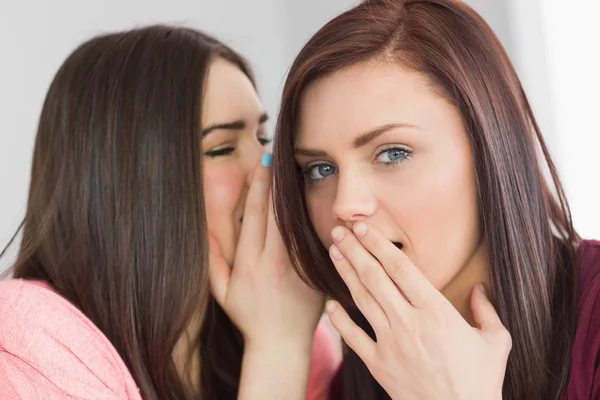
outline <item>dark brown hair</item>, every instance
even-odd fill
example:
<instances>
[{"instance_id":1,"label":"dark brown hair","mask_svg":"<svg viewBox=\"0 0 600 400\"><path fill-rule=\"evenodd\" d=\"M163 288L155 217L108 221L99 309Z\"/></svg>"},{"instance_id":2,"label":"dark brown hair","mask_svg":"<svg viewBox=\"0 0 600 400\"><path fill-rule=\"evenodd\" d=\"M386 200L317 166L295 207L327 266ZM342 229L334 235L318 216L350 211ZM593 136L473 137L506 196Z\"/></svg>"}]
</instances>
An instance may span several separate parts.
<instances>
[{"instance_id":1,"label":"dark brown hair","mask_svg":"<svg viewBox=\"0 0 600 400\"><path fill-rule=\"evenodd\" d=\"M304 181L294 161L294 145L303 93L312 82L359 63L373 60L401 64L426 76L439 93L449 99L460 112L474 152L482 230L489 245L492 293L497 311L513 338L513 349L509 358L504 385L504 399L526 400L559 398L567 383L570 361L570 350L575 328L575 286L573 261L579 238L574 230L562 187L523 89L503 47L486 22L462 1L444 0L374 0L365 2L333 19L309 40L294 62L284 87L281 109L277 124L273 166L275 174L274 199L277 218L284 240L300 273L322 291L341 301L346 309L354 309L347 288L337 273L311 225L304 197ZM345 399L389 398L354 353L346 345L343 372ZM352 316L359 325L373 335L364 317L355 311ZM544 168L549 170L551 182L544 180Z\"/></svg>"},{"instance_id":2,"label":"dark brown hair","mask_svg":"<svg viewBox=\"0 0 600 400\"><path fill-rule=\"evenodd\" d=\"M23 239L14 272L16 278L45 281L84 313L111 341L131 372L144 399L189 399L199 397L176 371L172 351L193 318L208 316L199 338L193 338L191 352L200 352L202 398L228 398L219 394L237 391L242 353L238 332L209 294L207 279L207 234L203 190L201 118L204 85L210 60L219 56L235 64L252 80L251 73L243 59L233 51L213 38L191 29L162 26L153 26L93 38L74 51L60 68L49 89L42 111L35 145L27 210L23 225Z\"/></svg>"}]
</instances>

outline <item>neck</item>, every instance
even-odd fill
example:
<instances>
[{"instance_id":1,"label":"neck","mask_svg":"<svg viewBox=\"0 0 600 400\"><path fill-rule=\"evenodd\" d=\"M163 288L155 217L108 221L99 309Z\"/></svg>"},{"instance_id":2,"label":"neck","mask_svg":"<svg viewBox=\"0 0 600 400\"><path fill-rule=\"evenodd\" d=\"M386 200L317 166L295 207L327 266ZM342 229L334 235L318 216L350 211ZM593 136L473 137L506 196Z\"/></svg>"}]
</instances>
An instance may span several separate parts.
<instances>
[{"instance_id":1,"label":"neck","mask_svg":"<svg viewBox=\"0 0 600 400\"><path fill-rule=\"evenodd\" d=\"M470 325L475 326L471 305L471 297L474 286L479 283L483 283L490 294L489 265L489 261L488 250L486 241L482 238L479 245L463 268L459 272L441 291L444 296L449 300L456 309Z\"/></svg>"}]
</instances>

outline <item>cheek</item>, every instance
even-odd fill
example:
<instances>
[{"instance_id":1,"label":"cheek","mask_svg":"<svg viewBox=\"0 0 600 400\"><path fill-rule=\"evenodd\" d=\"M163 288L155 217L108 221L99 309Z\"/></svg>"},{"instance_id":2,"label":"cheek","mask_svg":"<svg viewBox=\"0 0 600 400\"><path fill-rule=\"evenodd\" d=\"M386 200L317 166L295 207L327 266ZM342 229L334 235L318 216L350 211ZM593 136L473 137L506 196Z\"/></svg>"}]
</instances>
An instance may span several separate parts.
<instances>
[{"instance_id":1,"label":"cheek","mask_svg":"<svg viewBox=\"0 0 600 400\"><path fill-rule=\"evenodd\" d=\"M333 242L331 236L331 230L335 227L336 222L332 215L332 210L334 198L334 194L329 190L309 189L305 191L307 206L311 222L317 234L319 239L327 249Z\"/></svg>"},{"instance_id":2,"label":"cheek","mask_svg":"<svg viewBox=\"0 0 600 400\"><path fill-rule=\"evenodd\" d=\"M240 172L238 168L226 165L217 165L205 162L204 181L204 190L205 204L209 230L218 240L227 258L230 258L230 253L234 251L237 232L239 229L239 216L243 202L241 198L244 192L246 175Z\"/></svg>"},{"instance_id":3,"label":"cheek","mask_svg":"<svg viewBox=\"0 0 600 400\"><path fill-rule=\"evenodd\" d=\"M470 155L446 159L444 163L433 163L422 168L404 188L404 193L397 193L397 200L393 214L401 216L402 221L396 221L409 238L410 246L407 253L437 288L441 289L454 277L469 260L479 245L481 237L479 221L477 190L474 168L470 161Z\"/></svg>"}]
</instances>

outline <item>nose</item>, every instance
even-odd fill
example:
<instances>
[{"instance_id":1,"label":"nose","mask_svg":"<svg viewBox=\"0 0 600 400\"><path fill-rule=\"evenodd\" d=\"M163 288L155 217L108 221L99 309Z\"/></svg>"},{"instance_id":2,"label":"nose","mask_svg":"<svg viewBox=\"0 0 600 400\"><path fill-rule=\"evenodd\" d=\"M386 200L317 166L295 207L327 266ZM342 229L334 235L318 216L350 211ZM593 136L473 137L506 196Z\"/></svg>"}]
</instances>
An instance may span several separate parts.
<instances>
[{"instance_id":1,"label":"nose","mask_svg":"<svg viewBox=\"0 0 600 400\"><path fill-rule=\"evenodd\" d=\"M376 198L369 187L368 182L365 178L356 173L344 174L340 171L338 174L338 182L336 195L332 209L333 217L342 221L352 223L364 220L374 215L377 210L378 206Z\"/></svg>"},{"instance_id":2,"label":"nose","mask_svg":"<svg viewBox=\"0 0 600 400\"><path fill-rule=\"evenodd\" d=\"M256 142L249 145L243 155L242 159L242 163L244 170L246 174L246 182L249 187L252 181L253 173L262 155L265 151L265 149L260 143Z\"/></svg>"}]
</instances>

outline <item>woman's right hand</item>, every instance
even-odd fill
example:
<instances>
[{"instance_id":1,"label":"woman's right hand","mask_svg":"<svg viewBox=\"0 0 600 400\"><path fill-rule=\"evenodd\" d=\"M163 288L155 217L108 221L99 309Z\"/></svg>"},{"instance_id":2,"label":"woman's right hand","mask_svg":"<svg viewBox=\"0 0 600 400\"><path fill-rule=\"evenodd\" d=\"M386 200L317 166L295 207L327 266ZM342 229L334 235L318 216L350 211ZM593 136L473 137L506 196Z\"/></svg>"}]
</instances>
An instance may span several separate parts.
<instances>
[{"instance_id":1,"label":"woman's right hand","mask_svg":"<svg viewBox=\"0 0 600 400\"><path fill-rule=\"evenodd\" d=\"M292 267L275 221L270 200L270 194L272 177L271 168L260 163L256 168L246 201L243 222L234 260L233 267L227 264L221 252L218 242L211 236L210 241L209 277L213 296L242 334L245 342L245 352L281 351L286 352L299 350L310 355L314 333L323 309L324 298L302 281ZM268 162L271 155L265 155Z\"/></svg>"}]
</instances>

